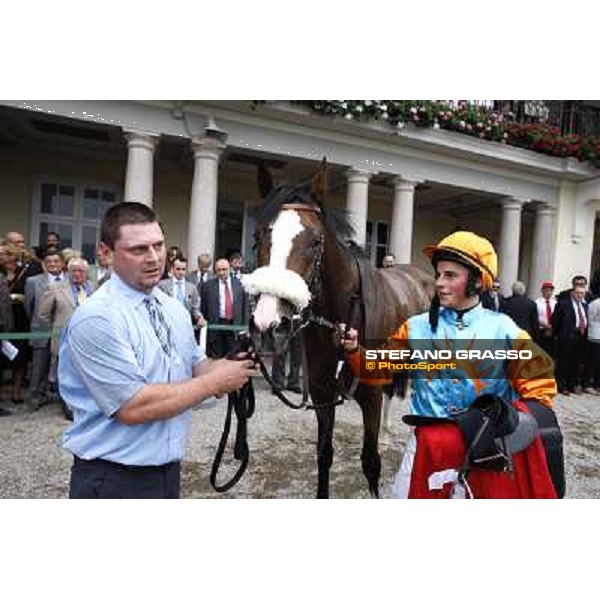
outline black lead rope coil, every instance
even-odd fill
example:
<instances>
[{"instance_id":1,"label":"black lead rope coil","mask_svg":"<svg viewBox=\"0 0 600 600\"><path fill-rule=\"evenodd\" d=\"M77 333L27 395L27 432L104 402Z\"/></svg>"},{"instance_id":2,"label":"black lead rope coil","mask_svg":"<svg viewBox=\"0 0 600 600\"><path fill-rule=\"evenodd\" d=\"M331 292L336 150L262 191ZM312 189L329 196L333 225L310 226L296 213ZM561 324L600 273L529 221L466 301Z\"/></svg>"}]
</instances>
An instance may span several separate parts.
<instances>
[{"instance_id":1,"label":"black lead rope coil","mask_svg":"<svg viewBox=\"0 0 600 600\"><path fill-rule=\"evenodd\" d=\"M221 437L213 463L209 479L212 486L217 492L222 493L232 488L241 478L246 470L249 460L249 449L247 441L247 420L253 415L255 408L255 394L251 378L240 389L229 393L226 417ZM236 434L234 446L234 458L240 462L239 467L230 480L221 485L217 484L217 477L229 436L233 412L235 412L237 423ZM245 333L239 333L234 346L226 357L230 360L240 360L239 353L247 353L256 363L256 355L251 346L251 338Z\"/></svg>"},{"instance_id":2,"label":"black lead rope coil","mask_svg":"<svg viewBox=\"0 0 600 600\"><path fill-rule=\"evenodd\" d=\"M253 415L255 407L255 394L251 379L239 391L228 393L228 403L226 417L221 437L210 473L210 482L215 491L222 493L231 489L241 478L246 470L249 460L249 449L247 441L247 420ZM232 414L235 410L237 427L234 449L234 459L241 461L237 470L229 481L221 485L217 484L217 477L229 436L232 419Z\"/></svg>"}]
</instances>

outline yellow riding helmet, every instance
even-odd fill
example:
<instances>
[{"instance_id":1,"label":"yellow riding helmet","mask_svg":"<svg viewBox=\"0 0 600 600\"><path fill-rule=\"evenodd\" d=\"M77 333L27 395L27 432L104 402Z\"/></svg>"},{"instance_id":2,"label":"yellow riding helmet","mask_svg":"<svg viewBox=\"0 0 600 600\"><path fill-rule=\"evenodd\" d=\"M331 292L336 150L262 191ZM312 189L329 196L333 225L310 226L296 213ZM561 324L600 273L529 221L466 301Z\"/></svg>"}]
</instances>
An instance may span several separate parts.
<instances>
[{"instance_id":1,"label":"yellow riding helmet","mask_svg":"<svg viewBox=\"0 0 600 600\"><path fill-rule=\"evenodd\" d=\"M436 245L430 245L424 248L424 252L431 260L436 253L452 253L463 260L458 262L465 262L474 267L481 273L482 279L483 289L491 288L493 280L497 278L497 255L491 243L487 239L467 231L457 231L444 238Z\"/></svg>"}]
</instances>

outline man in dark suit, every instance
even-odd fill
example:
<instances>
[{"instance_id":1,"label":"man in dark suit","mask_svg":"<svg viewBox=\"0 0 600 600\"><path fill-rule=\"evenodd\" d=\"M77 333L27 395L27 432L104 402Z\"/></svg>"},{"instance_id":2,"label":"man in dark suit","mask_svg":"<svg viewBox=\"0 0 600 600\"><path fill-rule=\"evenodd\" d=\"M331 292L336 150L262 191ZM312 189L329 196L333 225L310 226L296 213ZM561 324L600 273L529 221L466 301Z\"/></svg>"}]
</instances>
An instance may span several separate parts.
<instances>
[{"instance_id":1,"label":"man in dark suit","mask_svg":"<svg viewBox=\"0 0 600 600\"><path fill-rule=\"evenodd\" d=\"M494 280L492 284L491 290L485 290L480 296L480 300L483 307L487 309L492 310L496 312L500 312L502 304L504 300L503 296L500 293L500 289L501 285L499 280Z\"/></svg>"},{"instance_id":2,"label":"man in dark suit","mask_svg":"<svg viewBox=\"0 0 600 600\"><path fill-rule=\"evenodd\" d=\"M247 272L244 266L244 260L243 255L239 252L234 252L229 256L230 267L230 271L231 277L236 279L241 280L242 275Z\"/></svg>"},{"instance_id":3,"label":"man in dark suit","mask_svg":"<svg viewBox=\"0 0 600 600\"><path fill-rule=\"evenodd\" d=\"M187 275L186 276L186 281L195 285L199 294L201 294L201 289L204 283L215 277L214 273L212 271L212 260L211 255L207 253L205 253L198 255L197 260L198 268Z\"/></svg>"},{"instance_id":4,"label":"man in dark suit","mask_svg":"<svg viewBox=\"0 0 600 600\"><path fill-rule=\"evenodd\" d=\"M0 333L10 332L13 327L13 316L12 307L9 290L2 272L0 272ZM4 416L8 416L12 414L10 411L0 406L0 417Z\"/></svg>"},{"instance_id":5,"label":"man in dark suit","mask_svg":"<svg viewBox=\"0 0 600 600\"><path fill-rule=\"evenodd\" d=\"M588 289L588 282L586 277L582 275L575 275L572 279L572 288L563 290L556 296L557 301L559 300L568 299L572 291L577 287L584 287L586 290L584 301L589 304L593 298L592 295Z\"/></svg>"},{"instance_id":6,"label":"man in dark suit","mask_svg":"<svg viewBox=\"0 0 600 600\"><path fill-rule=\"evenodd\" d=\"M232 325L242 325L247 324L247 300L242 286L239 280L230 276L230 263L225 259L220 259L214 264L217 277L204 283L201 290L201 307L203 316L209 324ZM220 358L226 355L231 347L234 337L233 331L209 331L207 339L207 355L214 358Z\"/></svg>"},{"instance_id":7,"label":"man in dark suit","mask_svg":"<svg viewBox=\"0 0 600 600\"><path fill-rule=\"evenodd\" d=\"M576 286L569 295L558 300L552 315L552 329L557 342L557 378L560 391L566 395L575 393L577 384L580 378L579 373L584 357L586 343L588 322L587 317L587 304L584 299L586 292L586 286Z\"/></svg>"},{"instance_id":8,"label":"man in dark suit","mask_svg":"<svg viewBox=\"0 0 600 600\"><path fill-rule=\"evenodd\" d=\"M537 340L539 325L537 306L535 302L531 300L525 295L526 291L526 287L523 282L517 281L512 286L513 296L504 299L500 308L502 312L506 314L522 329L528 332L531 338L535 341Z\"/></svg>"}]
</instances>

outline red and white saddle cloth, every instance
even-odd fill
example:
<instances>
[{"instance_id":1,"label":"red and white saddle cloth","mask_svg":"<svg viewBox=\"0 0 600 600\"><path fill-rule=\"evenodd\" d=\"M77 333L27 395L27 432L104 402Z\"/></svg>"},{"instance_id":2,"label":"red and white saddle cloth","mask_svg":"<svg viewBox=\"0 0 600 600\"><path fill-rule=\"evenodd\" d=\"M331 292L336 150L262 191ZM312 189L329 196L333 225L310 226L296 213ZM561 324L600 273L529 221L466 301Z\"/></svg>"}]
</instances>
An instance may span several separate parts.
<instances>
[{"instance_id":1,"label":"red and white saddle cloth","mask_svg":"<svg viewBox=\"0 0 600 600\"><path fill-rule=\"evenodd\" d=\"M445 499L449 497L456 480L457 471L463 462L467 449L459 427L451 422L417 427L414 435L409 442L403 460L392 489L392 497L399 498L434 499ZM471 470L467 476L467 482L475 499L541 498L556 499L557 497L549 472L542 442L538 436L530 446L523 451L513 455L514 472L497 472L486 470ZM528 412L526 405L518 401L512 405L524 412Z\"/></svg>"}]
</instances>

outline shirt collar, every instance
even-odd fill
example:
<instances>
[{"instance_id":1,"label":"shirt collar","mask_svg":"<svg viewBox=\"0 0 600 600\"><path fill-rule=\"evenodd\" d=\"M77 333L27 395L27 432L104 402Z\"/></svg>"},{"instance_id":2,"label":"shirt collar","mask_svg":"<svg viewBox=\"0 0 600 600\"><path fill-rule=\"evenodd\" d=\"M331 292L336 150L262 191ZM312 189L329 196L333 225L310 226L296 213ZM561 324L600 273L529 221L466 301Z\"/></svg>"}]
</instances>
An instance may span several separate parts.
<instances>
[{"instance_id":1,"label":"shirt collar","mask_svg":"<svg viewBox=\"0 0 600 600\"><path fill-rule=\"evenodd\" d=\"M480 301L479 303L472 308L462 312L462 322L464 327L467 327L475 321L482 313L484 309ZM449 322L455 323L458 315L456 310L449 308L441 307L440 313L445 320Z\"/></svg>"},{"instance_id":2,"label":"shirt collar","mask_svg":"<svg viewBox=\"0 0 600 600\"><path fill-rule=\"evenodd\" d=\"M142 303L149 295L154 297L159 304L163 304L161 294L163 294L157 286L154 287L150 294L137 290L130 286L121 279L116 272L113 272L109 281L111 282L111 287L117 291L121 295L127 299L132 306L136 307Z\"/></svg>"}]
</instances>

